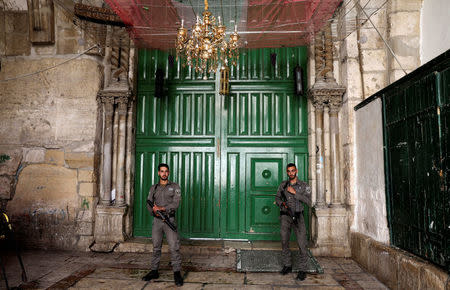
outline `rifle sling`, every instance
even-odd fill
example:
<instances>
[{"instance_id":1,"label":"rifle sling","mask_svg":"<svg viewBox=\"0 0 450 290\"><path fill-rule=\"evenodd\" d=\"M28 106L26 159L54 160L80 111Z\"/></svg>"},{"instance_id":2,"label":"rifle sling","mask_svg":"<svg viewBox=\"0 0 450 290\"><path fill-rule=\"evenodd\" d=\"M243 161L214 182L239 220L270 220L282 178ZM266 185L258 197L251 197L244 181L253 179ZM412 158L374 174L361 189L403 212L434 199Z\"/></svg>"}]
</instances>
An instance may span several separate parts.
<instances>
[{"instance_id":1,"label":"rifle sling","mask_svg":"<svg viewBox=\"0 0 450 290\"><path fill-rule=\"evenodd\" d=\"M155 187L152 197L152 199L153 205L155 202L155 195L157 188L159 184L159 182L158 182ZM175 213L171 214L170 214L166 212L166 214L169 218L174 217L175 217ZM156 216L152 210L152 215L157 218L162 219L160 216Z\"/></svg>"}]
</instances>

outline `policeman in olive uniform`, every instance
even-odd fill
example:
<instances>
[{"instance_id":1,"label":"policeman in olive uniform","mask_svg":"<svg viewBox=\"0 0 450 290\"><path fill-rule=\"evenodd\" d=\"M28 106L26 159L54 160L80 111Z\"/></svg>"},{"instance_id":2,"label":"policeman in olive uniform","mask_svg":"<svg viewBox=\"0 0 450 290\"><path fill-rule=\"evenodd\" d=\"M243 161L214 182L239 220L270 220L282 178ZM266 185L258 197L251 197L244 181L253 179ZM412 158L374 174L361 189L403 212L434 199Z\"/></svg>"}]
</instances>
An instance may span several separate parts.
<instances>
[{"instance_id":1,"label":"policeman in olive uniform","mask_svg":"<svg viewBox=\"0 0 450 290\"><path fill-rule=\"evenodd\" d=\"M173 225L176 226L175 213L179 206L181 199L181 191L179 185L168 180L169 173L169 165L162 163L158 167L159 183L151 186L147 199L152 201L155 207L151 208L147 203L147 208L154 216L152 227L152 231L153 253L151 263L151 270L147 275L143 277L143 280L148 281L159 277L158 269L160 264L162 242L163 238L163 234L165 234L170 249L171 257L171 262L174 273L174 280L176 285L179 286L183 285L183 280L180 272L181 270L180 239L177 232L171 229L161 218L155 211L165 211Z\"/></svg>"},{"instance_id":2,"label":"policeman in olive uniform","mask_svg":"<svg viewBox=\"0 0 450 290\"><path fill-rule=\"evenodd\" d=\"M276 196L276 203L280 208L280 214L282 250L283 268L280 273L284 275L292 271L291 254L289 247L289 241L291 233L291 229L293 228L296 235L300 254L300 260L299 271L297 277L298 280L304 280L306 277L306 273L308 262L306 231L303 215L304 203L311 207L311 190L309 185L302 181L298 180L297 175L297 169L295 164L289 163L287 166L287 173L289 180L282 182L278 189ZM289 214L288 207L291 213L295 215L297 222L294 223L293 219Z\"/></svg>"}]
</instances>

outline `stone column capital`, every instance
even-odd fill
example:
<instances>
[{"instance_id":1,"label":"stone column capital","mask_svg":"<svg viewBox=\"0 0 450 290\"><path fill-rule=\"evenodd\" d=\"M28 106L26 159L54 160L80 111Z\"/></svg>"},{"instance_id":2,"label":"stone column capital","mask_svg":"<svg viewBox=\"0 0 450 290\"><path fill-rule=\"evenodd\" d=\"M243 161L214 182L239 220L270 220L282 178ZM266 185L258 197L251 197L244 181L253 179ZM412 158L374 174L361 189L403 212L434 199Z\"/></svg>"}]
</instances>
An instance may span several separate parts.
<instances>
[{"instance_id":1,"label":"stone column capital","mask_svg":"<svg viewBox=\"0 0 450 290\"><path fill-rule=\"evenodd\" d=\"M99 93L97 97L97 98L100 103L107 104L114 104L114 98L113 96L103 95Z\"/></svg>"},{"instance_id":2,"label":"stone column capital","mask_svg":"<svg viewBox=\"0 0 450 290\"><path fill-rule=\"evenodd\" d=\"M97 95L99 99L108 99L112 97L114 100L118 98L124 97L128 99L129 97L130 99L132 95L131 90L118 90L106 89L102 89L104 90L100 90Z\"/></svg>"},{"instance_id":3,"label":"stone column capital","mask_svg":"<svg viewBox=\"0 0 450 290\"><path fill-rule=\"evenodd\" d=\"M315 99L317 100L312 100L312 103L316 111L323 111L325 106L325 103L323 101L319 100Z\"/></svg>"},{"instance_id":4,"label":"stone column capital","mask_svg":"<svg viewBox=\"0 0 450 290\"><path fill-rule=\"evenodd\" d=\"M346 91L345 87L340 87L334 82L321 82L323 81L314 83L314 87L310 89L308 93L309 97L312 101L315 108L323 110L323 106L326 105L330 108L330 112L338 112L342 104L343 95Z\"/></svg>"},{"instance_id":5,"label":"stone column capital","mask_svg":"<svg viewBox=\"0 0 450 290\"><path fill-rule=\"evenodd\" d=\"M338 94L335 94L331 93L329 97L329 101L328 104L330 111L330 113L338 113L342 105L342 95L339 91Z\"/></svg>"}]
</instances>

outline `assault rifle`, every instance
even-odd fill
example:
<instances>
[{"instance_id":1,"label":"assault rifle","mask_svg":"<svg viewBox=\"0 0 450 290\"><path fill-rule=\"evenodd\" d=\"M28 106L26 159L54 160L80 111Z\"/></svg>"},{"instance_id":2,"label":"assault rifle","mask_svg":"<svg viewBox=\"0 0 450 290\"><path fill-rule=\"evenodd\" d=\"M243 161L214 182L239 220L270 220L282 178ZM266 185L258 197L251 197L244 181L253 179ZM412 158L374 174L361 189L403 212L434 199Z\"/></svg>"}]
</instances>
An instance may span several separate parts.
<instances>
[{"instance_id":1,"label":"assault rifle","mask_svg":"<svg viewBox=\"0 0 450 290\"><path fill-rule=\"evenodd\" d=\"M156 214L160 216L164 223L165 223L175 232L177 232L177 228L176 227L169 219L169 215L164 211L157 210L156 213ZM153 209L154 204L151 200L147 200L148 205Z\"/></svg>"},{"instance_id":2,"label":"assault rifle","mask_svg":"<svg viewBox=\"0 0 450 290\"><path fill-rule=\"evenodd\" d=\"M290 182L288 181L287 181L283 188L283 189L281 193L281 198L283 202L282 205L286 208L289 218L290 216L292 220L295 225L297 225L298 224L298 220L297 216L288 205L287 200L287 198L285 194L285 191L287 187Z\"/></svg>"}]
</instances>

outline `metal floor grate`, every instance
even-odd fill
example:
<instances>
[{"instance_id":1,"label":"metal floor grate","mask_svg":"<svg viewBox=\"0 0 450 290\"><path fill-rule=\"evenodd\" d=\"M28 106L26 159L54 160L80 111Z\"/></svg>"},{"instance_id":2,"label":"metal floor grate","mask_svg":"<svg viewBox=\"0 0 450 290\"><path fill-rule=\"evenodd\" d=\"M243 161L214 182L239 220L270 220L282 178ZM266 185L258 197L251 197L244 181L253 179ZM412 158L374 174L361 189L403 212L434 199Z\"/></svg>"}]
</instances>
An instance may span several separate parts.
<instances>
[{"instance_id":1,"label":"metal floor grate","mask_svg":"<svg viewBox=\"0 0 450 290\"><path fill-rule=\"evenodd\" d=\"M247 250L237 249L237 257L236 255L237 263L237 272L276 272L281 270L283 266L282 261L281 250ZM308 268L306 272L311 273L315 273L322 274L323 270L318 261L314 258L308 249L308 254L310 258ZM298 270L299 251L292 251L292 262L293 272L297 272Z\"/></svg>"}]
</instances>

